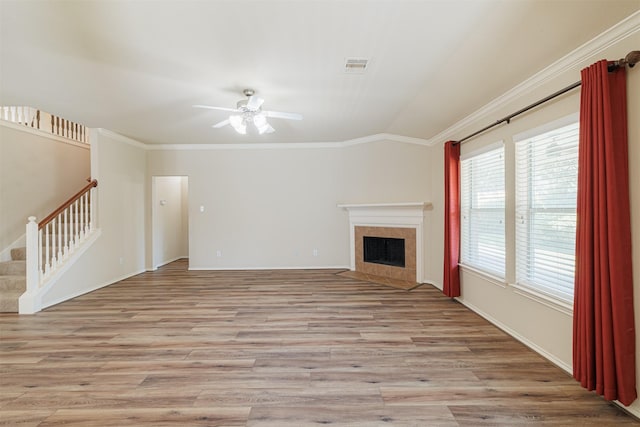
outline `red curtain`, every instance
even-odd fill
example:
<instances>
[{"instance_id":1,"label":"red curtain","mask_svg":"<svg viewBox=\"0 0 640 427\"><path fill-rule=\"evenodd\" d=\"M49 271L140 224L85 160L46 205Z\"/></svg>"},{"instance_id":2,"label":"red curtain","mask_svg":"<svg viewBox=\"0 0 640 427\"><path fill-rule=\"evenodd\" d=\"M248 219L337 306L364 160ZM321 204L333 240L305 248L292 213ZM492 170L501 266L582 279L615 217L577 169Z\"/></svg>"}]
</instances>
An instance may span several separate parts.
<instances>
[{"instance_id":1,"label":"red curtain","mask_svg":"<svg viewBox=\"0 0 640 427\"><path fill-rule=\"evenodd\" d=\"M460 290L459 269L458 265L459 259L460 228L460 145L453 141L447 141L445 145L445 200L444 213L445 221L444 228L445 232L444 251L444 267L443 290L444 294L450 297L455 297L460 296Z\"/></svg>"},{"instance_id":2,"label":"red curtain","mask_svg":"<svg viewBox=\"0 0 640 427\"><path fill-rule=\"evenodd\" d=\"M583 70L581 94L576 245L576 262L573 334L573 376L587 389L594 390L608 400L616 399L627 406L636 399L635 342L628 167L626 84L624 66L609 74L607 61L603 60Z\"/></svg>"}]
</instances>

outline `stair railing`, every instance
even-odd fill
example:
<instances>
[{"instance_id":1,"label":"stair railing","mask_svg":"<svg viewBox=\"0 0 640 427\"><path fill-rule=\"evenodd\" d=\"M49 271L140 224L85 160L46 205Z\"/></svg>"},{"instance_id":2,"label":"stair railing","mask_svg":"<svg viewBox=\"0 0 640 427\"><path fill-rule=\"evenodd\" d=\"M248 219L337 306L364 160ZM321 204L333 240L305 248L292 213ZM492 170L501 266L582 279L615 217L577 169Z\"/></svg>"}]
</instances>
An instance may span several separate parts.
<instances>
[{"instance_id":1,"label":"stair railing","mask_svg":"<svg viewBox=\"0 0 640 427\"><path fill-rule=\"evenodd\" d=\"M0 119L23 125L32 128L81 143L88 144L89 140L88 130L85 126L40 110L31 107L21 106L0 106Z\"/></svg>"},{"instance_id":2,"label":"stair railing","mask_svg":"<svg viewBox=\"0 0 640 427\"><path fill-rule=\"evenodd\" d=\"M24 125L33 128L40 129L40 111L32 107L20 106L2 106L0 109L0 119Z\"/></svg>"},{"instance_id":3,"label":"stair railing","mask_svg":"<svg viewBox=\"0 0 640 427\"><path fill-rule=\"evenodd\" d=\"M36 217L32 216L28 218L26 234L27 254L27 293L35 292L53 272L60 267L67 257L73 253L80 245L94 230L94 210L91 206L91 202L94 198L94 189L98 184L96 179L90 181L87 185L40 222L36 222Z\"/></svg>"}]
</instances>

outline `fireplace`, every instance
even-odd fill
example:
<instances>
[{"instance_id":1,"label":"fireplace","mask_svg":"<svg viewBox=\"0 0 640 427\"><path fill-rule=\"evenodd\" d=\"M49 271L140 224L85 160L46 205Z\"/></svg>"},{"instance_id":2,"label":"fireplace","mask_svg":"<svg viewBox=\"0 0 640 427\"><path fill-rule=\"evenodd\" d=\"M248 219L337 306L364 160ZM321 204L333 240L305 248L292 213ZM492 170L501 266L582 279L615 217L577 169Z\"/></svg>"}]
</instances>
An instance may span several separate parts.
<instances>
[{"instance_id":1,"label":"fireplace","mask_svg":"<svg viewBox=\"0 0 640 427\"><path fill-rule=\"evenodd\" d=\"M430 202L411 202L407 203L359 204L342 204L337 206L349 211L351 270L362 273L385 278L418 283L423 283L423 232L424 211L432 206ZM374 249L368 248L364 238L373 238L374 244L381 244L382 248ZM402 248L402 256L397 254ZM379 251L385 252L381 257Z\"/></svg>"},{"instance_id":2,"label":"fireplace","mask_svg":"<svg viewBox=\"0 0 640 427\"><path fill-rule=\"evenodd\" d=\"M355 226L355 271L367 274L383 277L407 281L416 282L416 228L396 227ZM395 265L391 262L372 262L367 260L365 241L365 237L373 238L376 242L396 242L391 244L396 253L393 255L395 259L402 258L406 261L399 265ZM402 254L397 253L398 246L402 246ZM398 241L402 241L402 245L399 244Z\"/></svg>"}]
</instances>

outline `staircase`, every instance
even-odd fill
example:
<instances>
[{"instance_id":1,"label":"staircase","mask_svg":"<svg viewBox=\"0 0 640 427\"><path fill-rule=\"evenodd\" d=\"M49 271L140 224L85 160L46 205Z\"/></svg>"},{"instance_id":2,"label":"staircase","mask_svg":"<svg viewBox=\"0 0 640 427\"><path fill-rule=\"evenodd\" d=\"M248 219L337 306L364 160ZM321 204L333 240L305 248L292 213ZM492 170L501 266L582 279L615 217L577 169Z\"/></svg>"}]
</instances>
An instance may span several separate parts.
<instances>
[{"instance_id":1,"label":"staircase","mask_svg":"<svg viewBox=\"0 0 640 427\"><path fill-rule=\"evenodd\" d=\"M99 235L95 231L94 213L91 206L97 181L89 179L85 187L43 219L37 221L35 216L29 216L25 235L8 247L22 246L26 247L11 249L9 258L7 247L0 248L0 261L11 260L0 263L0 313L32 314L42 309L41 297L49 291L64 272ZM43 111L25 106L0 106L0 126L22 131L48 139L57 143L74 141L72 145L85 149L90 146L89 128ZM37 191L37 183L44 178L55 181L52 194L47 194L50 199L24 206L24 212L11 210L13 223L18 223L18 217L29 214L28 210L37 209L40 213L44 209L49 209L51 201L64 195L68 178L60 176L55 164L39 173L28 177L31 191ZM1 242L6 244L22 232L15 226L2 237ZM76 166L64 158L59 170ZM27 144L20 152L31 155L33 147ZM17 147L25 136L15 136ZM0 210L7 212L10 207L3 205ZM54 150L56 156L68 152ZM11 141L17 133L9 131Z\"/></svg>"},{"instance_id":2,"label":"staircase","mask_svg":"<svg viewBox=\"0 0 640 427\"><path fill-rule=\"evenodd\" d=\"M16 248L11 250L11 261L0 262L0 312L4 313L9 312L18 313L18 303L19 297L26 291L26 248Z\"/></svg>"}]
</instances>

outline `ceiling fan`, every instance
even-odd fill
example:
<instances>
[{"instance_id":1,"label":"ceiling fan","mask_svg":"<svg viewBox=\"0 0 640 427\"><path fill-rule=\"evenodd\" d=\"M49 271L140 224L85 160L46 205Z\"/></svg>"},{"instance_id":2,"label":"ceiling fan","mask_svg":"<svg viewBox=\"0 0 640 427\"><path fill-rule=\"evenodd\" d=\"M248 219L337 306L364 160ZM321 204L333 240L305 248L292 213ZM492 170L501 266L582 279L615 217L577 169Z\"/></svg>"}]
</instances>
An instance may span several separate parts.
<instances>
[{"instance_id":1,"label":"ceiling fan","mask_svg":"<svg viewBox=\"0 0 640 427\"><path fill-rule=\"evenodd\" d=\"M237 108L232 108L203 105L193 105L193 107L225 111L232 112L228 119L222 121L212 126L214 128L220 128L229 124L240 134L246 134L247 130L247 125L252 123L260 134L271 133L276 130L267 122L267 118L278 118L296 120L302 120L302 115L297 113L293 113L261 110L264 99L255 96L255 91L251 89L244 89L243 94L248 98L243 100L237 101Z\"/></svg>"}]
</instances>

